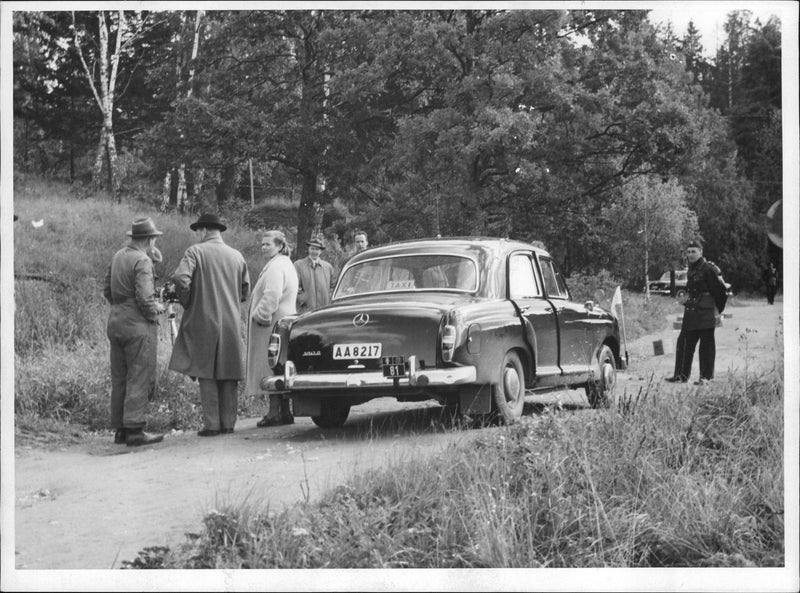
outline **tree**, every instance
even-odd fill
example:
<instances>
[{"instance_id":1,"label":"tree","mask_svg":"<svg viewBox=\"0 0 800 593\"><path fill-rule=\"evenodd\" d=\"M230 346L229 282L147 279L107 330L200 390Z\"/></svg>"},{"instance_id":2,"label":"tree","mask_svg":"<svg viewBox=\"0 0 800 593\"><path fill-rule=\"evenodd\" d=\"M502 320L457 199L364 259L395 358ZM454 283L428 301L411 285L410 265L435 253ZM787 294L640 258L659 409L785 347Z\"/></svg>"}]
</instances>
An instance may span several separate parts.
<instances>
[{"instance_id":1,"label":"tree","mask_svg":"<svg viewBox=\"0 0 800 593\"><path fill-rule=\"evenodd\" d=\"M698 222L695 214L686 204L686 192L674 178L662 181L660 177L645 176L637 178L623 187L614 201L603 209L601 218L605 245L609 248L607 253L599 255L598 259L607 261L607 269L620 278L625 278L631 288L647 287L651 273L659 275L666 270L680 267L682 249L688 240L698 235Z\"/></svg>"},{"instance_id":2,"label":"tree","mask_svg":"<svg viewBox=\"0 0 800 593\"><path fill-rule=\"evenodd\" d=\"M74 46L84 70L85 76L101 114L102 120L99 143L93 173L93 183L96 189L101 187L103 163L107 165L108 178L113 200L120 202L119 181L117 173L117 152L114 131L114 114L120 62L126 54L130 54L134 40L150 26L147 13L132 13L128 19L124 11L118 10L115 18L104 11L97 11L97 38L90 34L84 18L76 18L76 12L72 12L72 29ZM109 42L113 32L113 42Z\"/></svg>"}]
</instances>

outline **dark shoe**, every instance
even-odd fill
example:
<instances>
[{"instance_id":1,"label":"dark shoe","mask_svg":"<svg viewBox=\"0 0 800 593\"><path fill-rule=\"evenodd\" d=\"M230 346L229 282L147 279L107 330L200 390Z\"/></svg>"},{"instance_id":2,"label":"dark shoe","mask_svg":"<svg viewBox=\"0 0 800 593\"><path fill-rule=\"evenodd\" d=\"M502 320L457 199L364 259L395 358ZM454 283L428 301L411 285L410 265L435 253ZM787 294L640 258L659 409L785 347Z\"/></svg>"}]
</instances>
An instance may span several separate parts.
<instances>
[{"instance_id":1,"label":"dark shoe","mask_svg":"<svg viewBox=\"0 0 800 593\"><path fill-rule=\"evenodd\" d=\"M234 432L234 429L232 428L223 428L219 431L223 434L230 434Z\"/></svg>"},{"instance_id":2,"label":"dark shoe","mask_svg":"<svg viewBox=\"0 0 800 593\"><path fill-rule=\"evenodd\" d=\"M284 416L272 417L264 416L261 420L257 422L257 427L263 428L268 427L286 425L293 424L294 420L293 416Z\"/></svg>"},{"instance_id":3,"label":"dark shoe","mask_svg":"<svg viewBox=\"0 0 800 593\"><path fill-rule=\"evenodd\" d=\"M162 441L164 436L163 434L156 435L147 433L141 430L137 431L128 431L126 437L126 442L127 446L139 446L157 443Z\"/></svg>"},{"instance_id":4,"label":"dark shoe","mask_svg":"<svg viewBox=\"0 0 800 593\"><path fill-rule=\"evenodd\" d=\"M666 382L677 383L686 383L687 381L688 380L680 377L676 377L672 376L674 377L669 377L665 379Z\"/></svg>"},{"instance_id":5,"label":"dark shoe","mask_svg":"<svg viewBox=\"0 0 800 593\"><path fill-rule=\"evenodd\" d=\"M199 431L198 430L197 435L203 437L209 437L216 436L220 434L220 430L203 429Z\"/></svg>"},{"instance_id":6,"label":"dark shoe","mask_svg":"<svg viewBox=\"0 0 800 593\"><path fill-rule=\"evenodd\" d=\"M126 439L127 433L126 429L122 428L123 429L117 429L115 433L114 440L114 444L126 444Z\"/></svg>"}]
</instances>

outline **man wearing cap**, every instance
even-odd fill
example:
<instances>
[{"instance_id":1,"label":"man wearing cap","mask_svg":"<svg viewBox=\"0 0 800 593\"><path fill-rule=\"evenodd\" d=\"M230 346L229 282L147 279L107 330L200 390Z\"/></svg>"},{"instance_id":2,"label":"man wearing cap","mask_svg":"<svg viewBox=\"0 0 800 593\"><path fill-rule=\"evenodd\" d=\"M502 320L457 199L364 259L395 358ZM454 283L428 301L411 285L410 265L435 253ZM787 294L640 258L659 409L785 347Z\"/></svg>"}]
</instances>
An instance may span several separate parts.
<instances>
[{"instance_id":1,"label":"man wearing cap","mask_svg":"<svg viewBox=\"0 0 800 593\"><path fill-rule=\"evenodd\" d=\"M683 304L685 308L681 329L676 346L676 354L674 374L665 381L676 383L686 383L690 375L695 349L699 341L699 358L700 376L697 385L705 385L713 379L715 362L715 338L714 333L718 318L724 307L726 290L719 267L703 258L701 245L698 240L687 243L686 256L689 263L687 277L687 298Z\"/></svg>"},{"instance_id":2,"label":"man wearing cap","mask_svg":"<svg viewBox=\"0 0 800 593\"><path fill-rule=\"evenodd\" d=\"M224 243L221 234L227 227L216 214L203 214L189 228L196 233L198 242L187 249L172 277L180 303L184 310L168 368L198 379L204 425L197 435L206 437L233 432L237 417L238 395L238 381L244 378L244 369L240 306L249 297L250 281L246 262L241 253Z\"/></svg>"},{"instance_id":3,"label":"man wearing cap","mask_svg":"<svg viewBox=\"0 0 800 593\"><path fill-rule=\"evenodd\" d=\"M105 275L103 295L111 306L107 327L107 334L110 344L111 390L110 410L112 427L116 429L114 443L136 446L160 442L164 436L145 433L145 415L149 399L155 388L157 365L157 314L164 312L164 305L156 301L155 295L153 262L148 254L155 250L156 237L161 235L150 218L141 218L134 221L127 234L130 238L129 244L116 252Z\"/></svg>"},{"instance_id":4,"label":"man wearing cap","mask_svg":"<svg viewBox=\"0 0 800 593\"><path fill-rule=\"evenodd\" d=\"M308 245L308 256L295 262L299 283L297 299L297 310L300 314L327 305L330 301L330 296L335 278L332 265L320 258L320 253L326 248L322 237L315 237L305 243Z\"/></svg>"}]
</instances>

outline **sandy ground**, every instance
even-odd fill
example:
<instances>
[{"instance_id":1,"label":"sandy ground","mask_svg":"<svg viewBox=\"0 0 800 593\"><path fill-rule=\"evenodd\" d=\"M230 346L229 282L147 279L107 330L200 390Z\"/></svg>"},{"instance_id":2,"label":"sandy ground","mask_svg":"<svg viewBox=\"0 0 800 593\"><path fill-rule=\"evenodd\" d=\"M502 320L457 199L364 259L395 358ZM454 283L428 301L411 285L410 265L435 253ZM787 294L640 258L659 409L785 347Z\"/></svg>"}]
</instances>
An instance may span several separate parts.
<instances>
[{"instance_id":1,"label":"sandy ground","mask_svg":"<svg viewBox=\"0 0 800 593\"><path fill-rule=\"evenodd\" d=\"M313 500L325 490L370 467L442 452L450 445L468 440L488 429L454 431L441 427L442 409L434 403L399 404L392 399L379 399L354 409L344 427L334 430L320 430L307 418L299 418L295 425L268 429L256 428L257 417L238 421L235 434L203 439L194 433L168 435L162 444L136 448L114 445L106 438L98 438L56 451L20 447L14 454L15 499L14 562L16 569L119 568L123 560L133 560L143 547L175 544L183 540L186 532L200 532L202 515L227 503L238 505L246 500L276 510L305 499ZM717 381L724 381L733 370L754 372L774 366L783 356L782 303L771 306L756 302L730 308L722 327L717 330ZM675 329L627 344L632 368L620 376L620 391L635 392L654 378L658 383L673 370ZM595 413L581 408L585 401L582 391L571 391L552 396L577 406L574 413ZM700 388L690 385L668 385L678 396L690 396ZM654 355L653 341L661 339L666 354Z\"/></svg>"}]
</instances>

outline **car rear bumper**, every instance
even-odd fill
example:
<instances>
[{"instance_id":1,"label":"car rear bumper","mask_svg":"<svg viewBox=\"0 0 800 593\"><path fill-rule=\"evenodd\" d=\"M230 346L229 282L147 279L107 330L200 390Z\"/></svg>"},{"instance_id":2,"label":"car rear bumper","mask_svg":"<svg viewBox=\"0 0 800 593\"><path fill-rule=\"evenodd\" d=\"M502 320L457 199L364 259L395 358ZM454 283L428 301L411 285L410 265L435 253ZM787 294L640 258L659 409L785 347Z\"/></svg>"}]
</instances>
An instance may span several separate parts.
<instances>
[{"instance_id":1,"label":"car rear bumper","mask_svg":"<svg viewBox=\"0 0 800 593\"><path fill-rule=\"evenodd\" d=\"M474 366L465 366L445 368L432 368L418 369L415 355L408 358L408 374L402 377L385 377L381 371L375 371L352 373L341 372L323 373L297 373L293 364L289 360L285 365L285 372L281 375L262 379L261 386L265 391L273 393L283 393L295 391L405 387L416 388L439 387L475 383L478 373Z\"/></svg>"}]
</instances>

